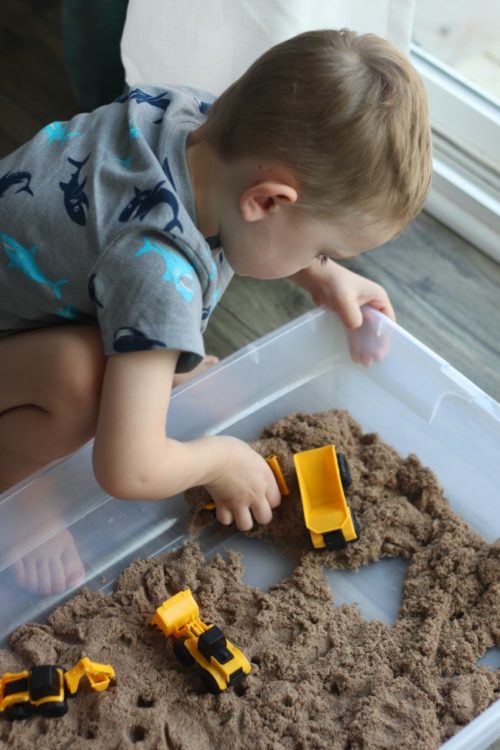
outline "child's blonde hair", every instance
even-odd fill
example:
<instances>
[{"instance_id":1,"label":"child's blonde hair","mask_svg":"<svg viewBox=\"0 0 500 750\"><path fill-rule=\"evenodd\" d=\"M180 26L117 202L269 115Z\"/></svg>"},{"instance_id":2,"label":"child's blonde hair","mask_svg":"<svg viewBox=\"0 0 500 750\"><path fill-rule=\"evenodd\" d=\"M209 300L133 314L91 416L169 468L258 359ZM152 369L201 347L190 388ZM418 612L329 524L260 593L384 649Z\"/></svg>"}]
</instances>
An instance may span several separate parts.
<instances>
[{"instance_id":1,"label":"child's blonde hair","mask_svg":"<svg viewBox=\"0 0 500 750\"><path fill-rule=\"evenodd\" d=\"M359 35L352 31L344 29L306 32L275 46L264 54L214 102L209 111L206 133L207 140L225 162L249 156L277 162L290 168L299 182L299 204L317 217L348 221L356 217L371 216L374 223L396 222L402 229L421 209L429 190L432 170L431 139L426 96L421 80L408 59L384 39L372 34Z\"/></svg>"}]
</instances>

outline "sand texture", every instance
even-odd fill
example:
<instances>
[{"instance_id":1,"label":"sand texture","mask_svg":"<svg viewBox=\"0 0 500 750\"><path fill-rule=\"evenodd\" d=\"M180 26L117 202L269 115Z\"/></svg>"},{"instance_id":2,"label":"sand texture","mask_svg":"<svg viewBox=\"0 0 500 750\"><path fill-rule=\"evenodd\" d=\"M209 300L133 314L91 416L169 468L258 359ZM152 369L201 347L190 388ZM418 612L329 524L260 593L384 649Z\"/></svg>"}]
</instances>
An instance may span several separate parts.
<instances>
[{"instance_id":1,"label":"sand texture","mask_svg":"<svg viewBox=\"0 0 500 750\"><path fill-rule=\"evenodd\" d=\"M206 561L196 541L165 557L136 561L123 572L110 596L81 589L71 600L54 611L45 625L27 624L13 632L9 650L0 651L0 672L24 668L33 663L61 663L70 668L82 655L114 665L118 683L99 695L82 686L64 719L49 720L36 716L25 722L0 721L0 746L25 750L140 748L178 750L281 750L393 750L433 750L500 697L500 673L475 664L487 649L500 644L500 543L488 545L451 511L434 476L415 456L401 457L374 434L364 434L346 412L291 415L269 427L254 445L262 454L277 453L292 492L283 502L272 523L249 534L266 537L280 555L280 546L302 550L293 574L264 593L242 582L242 559L234 552ZM319 446L333 442L348 458L353 479L349 498L362 530L362 538L343 552L312 552L303 522L292 460L293 452ZM180 666L173 656L172 642L147 623L159 604L183 588L191 588L205 622L215 622L252 662L252 672L242 684L216 697L204 692L196 669ZM394 625L364 618L356 605L335 606L335 597L324 575L324 567L355 569L381 558L403 557L408 563L400 612ZM188 499L193 508L193 530L200 530L211 516L199 507L206 498L202 492L191 492Z\"/></svg>"}]
</instances>

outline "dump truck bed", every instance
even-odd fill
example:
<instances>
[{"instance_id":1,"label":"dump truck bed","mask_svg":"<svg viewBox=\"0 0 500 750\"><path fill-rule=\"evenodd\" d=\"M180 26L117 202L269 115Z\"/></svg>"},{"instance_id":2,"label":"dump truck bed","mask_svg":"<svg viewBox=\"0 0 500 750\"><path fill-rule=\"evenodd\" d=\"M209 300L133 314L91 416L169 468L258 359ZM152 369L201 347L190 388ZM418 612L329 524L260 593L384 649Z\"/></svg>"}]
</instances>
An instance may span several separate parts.
<instances>
[{"instance_id":1,"label":"dump truck bed","mask_svg":"<svg viewBox=\"0 0 500 750\"><path fill-rule=\"evenodd\" d=\"M335 445L328 445L319 448L301 452L294 455L294 461L301 495L305 524L309 530L314 548L330 547L330 543L324 535L340 534L338 542L331 540L332 548L336 548L350 541L356 540L358 536L350 509L347 504L344 493Z\"/></svg>"}]
</instances>

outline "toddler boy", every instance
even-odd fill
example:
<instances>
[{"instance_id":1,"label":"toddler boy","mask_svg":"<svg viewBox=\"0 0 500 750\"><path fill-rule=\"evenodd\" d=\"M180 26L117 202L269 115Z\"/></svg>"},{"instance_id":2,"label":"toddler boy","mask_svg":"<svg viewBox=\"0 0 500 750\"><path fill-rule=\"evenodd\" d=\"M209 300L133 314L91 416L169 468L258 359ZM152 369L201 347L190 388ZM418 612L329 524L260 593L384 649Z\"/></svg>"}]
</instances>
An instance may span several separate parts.
<instances>
[{"instance_id":1,"label":"toddler boy","mask_svg":"<svg viewBox=\"0 0 500 750\"><path fill-rule=\"evenodd\" d=\"M324 30L305 33L272 48L217 99L187 88L135 88L110 105L43 128L31 141L0 162L0 491L95 436L93 459L96 478L105 490L119 499L160 499L203 484L215 502L218 521L245 529L269 522L281 496L270 468L246 443L229 436L206 436L183 444L164 435L171 386L178 374L188 372L204 361L203 329L234 272L262 279L289 277L309 291L315 302L337 312L351 330L362 324L361 305L368 304L394 318L389 298L380 286L338 265L336 261L351 258L398 235L420 210L427 195L431 176L431 145L425 93L416 72L406 58L382 38L347 31Z\"/></svg>"}]
</instances>

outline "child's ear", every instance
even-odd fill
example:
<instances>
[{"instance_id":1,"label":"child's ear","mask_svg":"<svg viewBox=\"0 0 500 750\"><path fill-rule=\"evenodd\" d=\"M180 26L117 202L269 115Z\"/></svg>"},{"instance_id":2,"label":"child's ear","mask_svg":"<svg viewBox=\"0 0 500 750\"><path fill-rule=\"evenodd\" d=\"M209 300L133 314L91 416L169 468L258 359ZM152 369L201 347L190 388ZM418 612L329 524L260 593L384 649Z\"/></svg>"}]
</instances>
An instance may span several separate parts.
<instances>
[{"instance_id":1,"label":"child's ear","mask_svg":"<svg viewBox=\"0 0 500 750\"><path fill-rule=\"evenodd\" d=\"M297 190L288 184L274 181L263 181L246 189L242 194L240 198L240 208L243 219L249 222L255 222L260 220L270 213L276 211L283 205L295 203L298 197Z\"/></svg>"}]
</instances>

